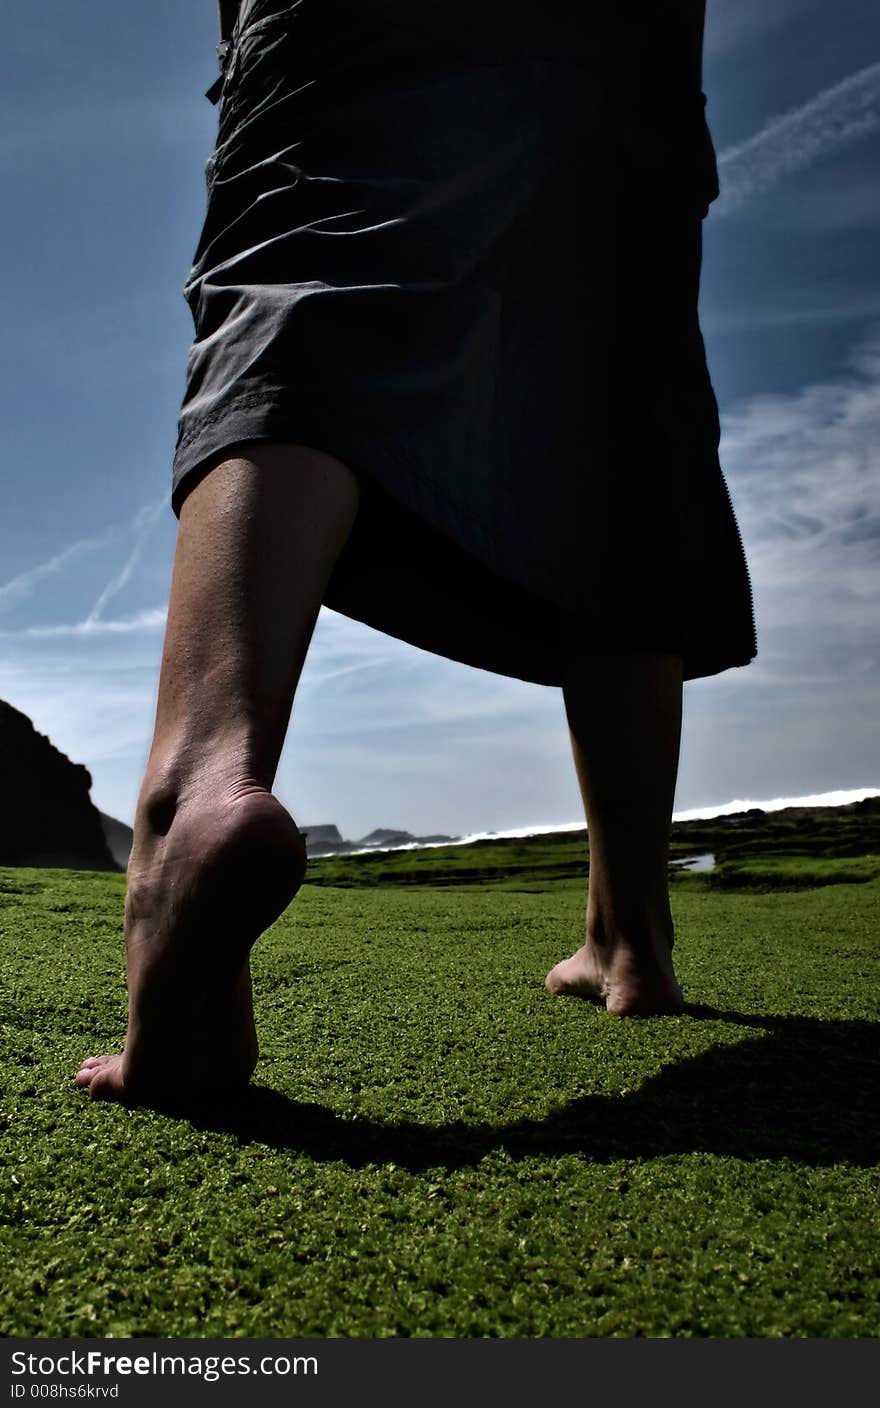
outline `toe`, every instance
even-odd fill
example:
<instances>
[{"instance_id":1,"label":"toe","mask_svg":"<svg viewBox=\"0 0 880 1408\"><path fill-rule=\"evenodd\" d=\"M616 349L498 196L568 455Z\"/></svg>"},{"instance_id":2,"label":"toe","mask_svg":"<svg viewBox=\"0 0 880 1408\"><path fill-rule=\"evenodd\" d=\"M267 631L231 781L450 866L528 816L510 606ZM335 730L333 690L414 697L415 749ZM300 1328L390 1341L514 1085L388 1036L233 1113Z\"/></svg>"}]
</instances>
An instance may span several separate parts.
<instances>
[{"instance_id":1,"label":"toe","mask_svg":"<svg viewBox=\"0 0 880 1408\"><path fill-rule=\"evenodd\" d=\"M560 962L549 972L545 980L545 984L549 991L555 995L565 995L577 990L579 976L582 984L583 975L578 972L576 961L573 957Z\"/></svg>"},{"instance_id":2,"label":"toe","mask_svg":"<svg viewBox=\"0 0 880 1408\"><path fill-rule=\"evenodd\" d=\"M115 1056L106 1059L105 1063L92 1072L88 1085L90 1096L96 1100L122 1100L124 1093L124 1085L122 1077L122 1056Z\"/></svg>"},{"instance_id":3,"label":"toe","mask_svg":"<svg viewBox=\"0 0 880 1408\"><path fill-rule=\"evenodd\" d=\"M554 995L560 995L562 988L557 968L553 968L545 977L544 984L547 990Z\"/></svg>"},{"instance_id":4,"label":"toe","mask_svg":"<svg viewBox=\"0 0 880 1408\"><path fill-rule=\"evenodd\" d=\"M74 1079L77 1086L81 1088L90 1086L97 1075L115 1058L110 1055L92 1056L84 1060Z\"/></svg>"},{"instance_id":5,"label":"toe","mask_svg":"<svg viewBox=\"0 0 880 1408\"><path fill-rule=\"evenodd\" d=\"M567 959L563 960L548 973L544 984L551 994L559 996L572 996L600 1002L604 999L605 987L603 980L588 959L584 957L582 950Z\"/></svg>"}]
</instances>

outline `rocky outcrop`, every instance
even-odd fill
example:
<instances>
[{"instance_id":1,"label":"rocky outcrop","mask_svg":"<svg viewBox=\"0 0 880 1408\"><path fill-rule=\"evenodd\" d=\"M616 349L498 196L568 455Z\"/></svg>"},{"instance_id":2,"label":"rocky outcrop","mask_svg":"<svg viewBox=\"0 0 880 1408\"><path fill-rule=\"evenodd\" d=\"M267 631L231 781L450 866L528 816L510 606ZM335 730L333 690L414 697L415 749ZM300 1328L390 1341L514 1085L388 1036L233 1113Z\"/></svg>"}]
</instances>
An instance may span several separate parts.
<instances>
[{"instance_id":1,"label":"rocky outcrop","mask_svg":"<svg viewBox=\"0 0 880 1408\"><path fill-rule=\"evenodd\" d=\"M38 732L29 717L4 701L0 701L0 865L68 868L90 870L121 870L112 856L99 813L90 796L92 777L85 767L70 760L46 736Z\"/></svg>"},{"instance_id":2,"label":"rocky outcrop","mask_svg":"<svg viewBox=\"0 0 880 1408\"><path fill-rule=\"evenodd\" d=\"M337 826L332 825L317 825L301 829L301 834L306 838L307 850L317 846L339 845L346 845Z\"/></svg>"},{"instance_id":3,"label":"rocky outcrop","mask_svg":"<svg viewBox=\"0 0 880 1408\"><path fill-rule=\"evenodd\" d=\"M391 844L402 844L415 839L411 833L385 828L376 828L358 841L357 845L363 848Z\"/></svg>"},{"instance_id":4,"label":"rocky outcrop","mask_svg":"<svg viewBox=\"0 0 880 1408\"><path fill-rule=\"evenodd\" d=\"M377 828L358 840L345 840L334 824L302 828L301 833L305 839L308 858L335 855L343 855L351 852L369 849L382 850L408 845L423 845L456 841L458 837L443 835L416 836L406 831L387 828Z\"/></svg>"}]
</instances>

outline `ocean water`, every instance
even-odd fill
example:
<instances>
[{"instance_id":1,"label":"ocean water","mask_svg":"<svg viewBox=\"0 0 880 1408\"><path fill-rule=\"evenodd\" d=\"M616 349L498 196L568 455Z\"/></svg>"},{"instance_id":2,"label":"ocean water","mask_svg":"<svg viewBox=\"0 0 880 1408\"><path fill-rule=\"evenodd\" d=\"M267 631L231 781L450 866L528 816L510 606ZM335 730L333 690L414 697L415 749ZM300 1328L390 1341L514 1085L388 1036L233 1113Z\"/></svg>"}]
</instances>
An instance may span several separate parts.
<instances>
[{"instance_id":1,"label":"ocean water","mask_svg":"<svg viewBox=\"0 0 880 1408\"><path fill-rule=\"evenodd\" d=\"M673 821L687 821L717 817L758 808L769 813L792 806L843 806L869 797L880 796L880 788L869 787L796 797L779 797L771 799L742 798L719 804L712 804L673 813ZM428 849L439 845L466 844L479 840L523 838L585 829L585 821L581 819L552 825L526 826L498 831L482 831L469 833L449 842L421 844L412 843L390 848L395 850ZM344 853L350 855L374 852L377 848L370 847Z\"/></svg>"}]
</instances>

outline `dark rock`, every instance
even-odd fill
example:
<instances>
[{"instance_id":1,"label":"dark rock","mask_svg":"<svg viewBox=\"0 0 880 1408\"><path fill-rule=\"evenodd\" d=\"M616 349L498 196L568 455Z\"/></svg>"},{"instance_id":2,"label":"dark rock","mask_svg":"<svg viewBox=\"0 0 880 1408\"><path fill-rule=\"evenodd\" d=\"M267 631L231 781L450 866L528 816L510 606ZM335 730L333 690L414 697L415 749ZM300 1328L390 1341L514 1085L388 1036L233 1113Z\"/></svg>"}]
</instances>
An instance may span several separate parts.
<instances>
[{"instance_id":1,"label":"dark rock","mask_svg":"<svg viewBox=\"0 0 880 1408\"><path fill-rule=\"evenodd\" d=\"M306 850L308 858L316 858L326 856L343 855L357 849L353 842L343 840L336 842L313 842L306 838Z\"/></svg>"},{"instance_id":2,"label":"dark rock","mask_svg":"<svg viewBox=\"0 0 880 1408\"><path fill-rule=\"evenodd\" d=\"M357 845L361 847L376 846L383 844L402 844L416 840L412 834L405 831L394 830L386 828L377 828L358 840Z\"/></svg>"},{"instance_id":3,"label":"dark rock","mask_svg":"<svg viewBox=\"0 0 880 1408\"><path fill-rule=\"evenodd\" d=\"M330 854L344 853L354 848L354 844L343 839L336 825L329 824L298 828L306 846L307 857L318 857Z\"/></svg>"},{"instance_id":4,"label":"dark rock","mask_svg":"<svg viewBox=\"0 0 880 1408\"><path fill-rule=\"evenodd\" d=\"M336 825L318 825L300 829L302 835L310 840L314 844L324 844L344 841Z\"/></svg>"},{"instance_id":5,"label":"dark rock","mask_svg":"<svg viewBox=\"0 0 880 1408\"><path fill-rule=\"evenodd\" d=\"M880 796L873 796L846 805L845 810L850 811L856 814L880 814Z\"/></svg>"},{"instance_id":6,"label":"dark rock","mask_svg":"<svg viewBox=\"0 0 880 1408\"><path fill-rule=\"evenodd\" d=\"M90 798L92 778L85 766L75 763L54 746L48 737L37 731L29 717L6 702L0 700L0 864L8 866L68 868L90 870L118 870L122 868L112 857L99 812Z\"/></svg>"},{"instance_id":7,"label":"dark rock","mask_svg":"<svg viewBox=\"0 0 880 1408\"><path fill-rule=\"evenodd\" d=\"M300 829L306 843L307 857L314 858L335 855L344 855L356 850L374 849L380 851L410 844L421 845L454 842L458 837L444 835L416 836L409 832L387 828L377 828L358 840L354 841L344 839L335 825L324 825Z\"/></svg>"}]
</instances>

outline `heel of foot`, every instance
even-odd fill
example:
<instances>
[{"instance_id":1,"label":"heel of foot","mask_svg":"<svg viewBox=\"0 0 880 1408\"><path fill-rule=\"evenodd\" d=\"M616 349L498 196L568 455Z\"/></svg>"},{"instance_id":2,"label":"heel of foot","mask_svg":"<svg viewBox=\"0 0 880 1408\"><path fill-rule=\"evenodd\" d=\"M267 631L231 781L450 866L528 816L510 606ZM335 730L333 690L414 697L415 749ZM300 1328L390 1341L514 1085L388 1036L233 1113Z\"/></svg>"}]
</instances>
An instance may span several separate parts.
<instances>
[{"instance_id":1,"label":"heel of foot","mask_svg":"<svg viewBox=\"0 0 880 1408\"><path fill-rule=\"evenodd\" d=\"M683 997L679 985L675 983L661 988L653 987L631 988L619 991L610 991L606 999L606 1010L613 1015L623 1017L639 1017L673 1015L681 1012L683 1008Z\"/></svg>"},{"instance_id":2,"label":"heel of foot","mask_svg":"<svg viewBox=\"0 0 880 1408\"><path fill-rule=\"evenodd\" d=\"M221 870L224 888L242 897L251 926L256 928L258 933L275 921L290 904L304 881L307 868L306 845L293 819L280 801L269 793L249 794L238 800L230 811L222 843Z\"/></svg>"},{"instance_id":3,"label":"heel of foot","mask_svg":"<svg viewBox=\"0 0 880 1408\"><path fill-rule=\"evenodd\" d=\"M618 1016L644 1016L670 1014L680 1011L683 1005L682 993L673 972L669 955L645 954L621 944L609 953L603 953L588 943L549 972L544 985L554 996L572 996L603 1004L609 1013Z\"/></svg>"}]
</instances>

